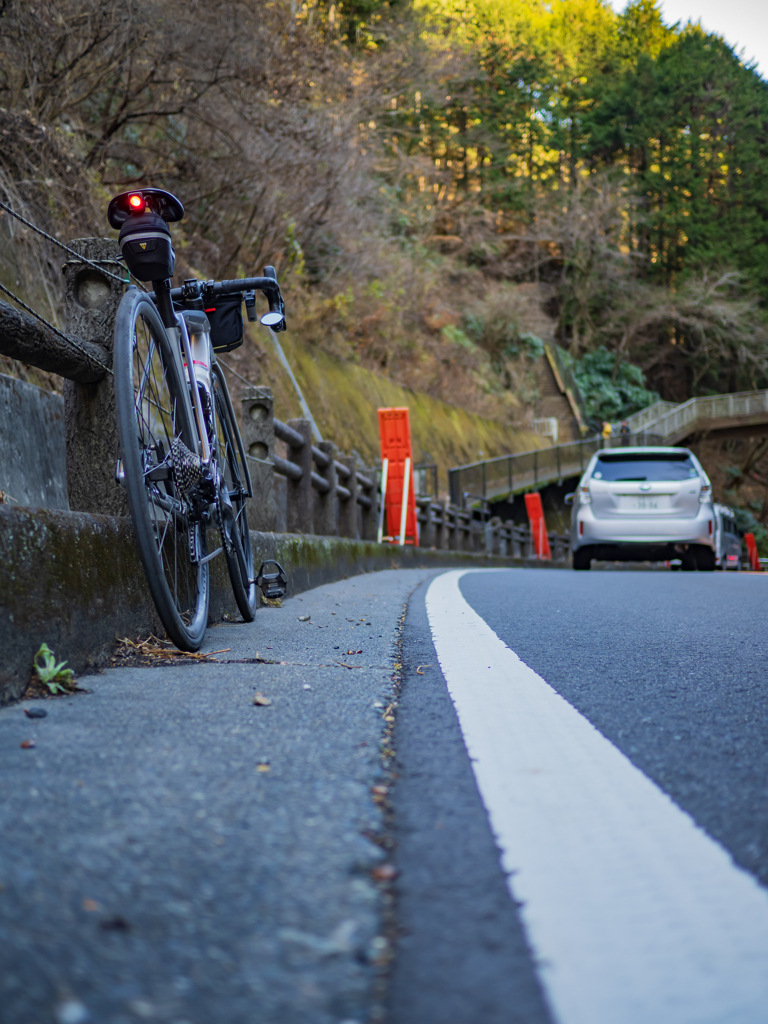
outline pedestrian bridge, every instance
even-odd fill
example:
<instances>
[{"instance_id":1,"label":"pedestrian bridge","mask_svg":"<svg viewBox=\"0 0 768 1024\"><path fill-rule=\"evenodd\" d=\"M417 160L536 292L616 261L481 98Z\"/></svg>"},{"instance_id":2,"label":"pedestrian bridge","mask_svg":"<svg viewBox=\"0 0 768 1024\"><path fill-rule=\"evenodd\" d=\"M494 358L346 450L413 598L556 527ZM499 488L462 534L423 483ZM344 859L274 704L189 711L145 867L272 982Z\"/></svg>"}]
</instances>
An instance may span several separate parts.
<instances>
[{"instance_id":1,"label":"pedestrian bridge","mask_svg":"<svg viewBox=\"0 0 768 1024\"><path fill-rule=\"evenodd\" d=\"M768 435L768 390L757 391L695 398L681 404L660 401L626 419L631 433L618 437L618 424L614 424L614 436L608 443L598 436L527 452L502 456L449 469L450 501L464 506L497 500L581 475L594 451L607 446L617 446L622 443L676 446L692 438Z\"/></svg>"}]
</instances>

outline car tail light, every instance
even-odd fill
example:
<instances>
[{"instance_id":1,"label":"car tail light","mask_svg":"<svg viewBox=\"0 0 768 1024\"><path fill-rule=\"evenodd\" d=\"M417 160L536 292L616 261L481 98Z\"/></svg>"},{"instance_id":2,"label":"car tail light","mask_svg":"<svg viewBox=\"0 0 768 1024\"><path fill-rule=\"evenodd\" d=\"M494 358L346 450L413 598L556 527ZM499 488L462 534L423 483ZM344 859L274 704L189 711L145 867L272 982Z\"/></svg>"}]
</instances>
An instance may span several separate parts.
<instances>
[{"instance_id":1,"label":"car tail light","mask_svg":"<svg viewBox=\"0 0 768 1024\"><path fill-rule=\"evenodd\" d=\"M699 501L702 503L710 501L712 498L712 489L710 484L703 483L700 491L699 497Z\"/></svg>"},{"instance_id":2,"label":"car tail light","mask_svg":"<svg viewBox=\"0 0 768 1024\"><path fill-rule=\"evenodd\" d=\"M584 525L583 521L579 521L579 536L583 536L584 532Z\"/></svg>"},{"instance_id":3,"label":"car tail light","mask_svg":"<svg viewBox=\"0 0 768 1024\"><path fill-rule=\"evenodd\" d=\"M708 524L709 528L709 535L711 536L713 533L713 523L711 519Z\"/></svg>"},{"instance_id":4,"label":"car tail light","mask_svg":"<svg viewBox=\"0 0 768 1024\"><path fill-rule=\"evenodd\" d=\"M581 505L586 505L591 503L591 496L588 485L584 485L579 488L579 500Z\"/></svg>"}]
</instances>

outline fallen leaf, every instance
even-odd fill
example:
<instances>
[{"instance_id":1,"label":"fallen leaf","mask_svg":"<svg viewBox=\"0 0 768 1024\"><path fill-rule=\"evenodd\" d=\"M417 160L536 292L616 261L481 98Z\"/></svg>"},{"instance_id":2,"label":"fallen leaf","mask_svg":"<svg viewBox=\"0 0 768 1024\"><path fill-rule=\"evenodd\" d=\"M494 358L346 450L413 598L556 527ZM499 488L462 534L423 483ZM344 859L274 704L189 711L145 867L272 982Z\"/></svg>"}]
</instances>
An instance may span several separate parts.
<instances>
[{"instance_id":1,"label":"fallen leaf","mask_svg":"<svg viewBox=\"0 0 768 1024\"><path fill-rule=\"evenodd\" d=\"M270 764L258 764L256 770L262 773L266 773L270 771Z\"/></svg>"},{"instance_id":2,"label":"fallen leaf","mask_svg":"<svg viewBox=\"0 0 768 1024\"><path fill-rule=\"evenodd\" d=\"M303 622L305 622L310 621L311 617L308 613L307 615L298 616L298 621Z\"/></svg>"},{"instance_id":3,"label":"fallen leaf","mask_svg":"<svg viewBox=\"0 0 768 1024\"><path fill-rule=\"evenodd\" d=\"M430 667L432 667L432 665L419 665L416 670L417 674L424 675L423 669Z\"/></svg>"},{"instance_id":4,"label":"fallen leaf","mask_svg":"<svg viewBox=\"0 0 768 1024\"><path fill-rule=\"evenodd\" d=\"M230 652L229 648L209 653L194 653L182 651L171 645L170 641L162 641L151 634L146 640L135 642L128 638L118 638L118 643L124 648L116 653L124 656L134 651L140 656L152 659L175 658L179 657L202 661L208 661L216 654Z\"/></svg>"},{"instance_id":5,"label":"fallen leaf","mask_svg":"<svg viewBox=\"0 0 768 1024\"><path fill-rule=\"evenodd\" d=\"M99 903L92 899L83 899L83 909L89 912L96 912L100 911L101 907Z\"/></svg>"},{"instance_id":6,"label":"fallen leaf","mask_svg":"<svg viewBox=\"0 0 768 1024\"><path fill-rule=\"evenodd\" d=\"M262 693L258 692L253 698L254 705L263 706L270 706L272 703L271 699L265 697Z\"/></svg>"},{"instance_id":7,"label":"fallen leaf","mask_svg":"<svg viewBox=\"0 0 768 1024\"><path fill-rule=\"evenodd\" d=\"M33 707L31 708L25 708L24 710L27 717L35 719L39 719L43 718L47 716L47 712L44 708L40 707Z\"/></svg>"},{"instance_id":8,"label":"fallen leaf","mask_svg":"<svg viewBox=\"0 0 768 1024\"><path fill-rule=\"evenodd\" d=\"M397 876L398 872L394 865L390 863L384 863L374 868L371 872L371 876L375 881L384 882L389 882L394 880Z\"/></svg>"},{"instance_id":9,"label":"fallen leaf","mask_svg":"<svg viewBox=\"0 0 768 1024\"><path fill-rule=\"evenodd\" d=\"M36 747L36 743L33 739L29 739L21 742L20 747L23 749L31 749Z\"/></svg>"}]
</instances>

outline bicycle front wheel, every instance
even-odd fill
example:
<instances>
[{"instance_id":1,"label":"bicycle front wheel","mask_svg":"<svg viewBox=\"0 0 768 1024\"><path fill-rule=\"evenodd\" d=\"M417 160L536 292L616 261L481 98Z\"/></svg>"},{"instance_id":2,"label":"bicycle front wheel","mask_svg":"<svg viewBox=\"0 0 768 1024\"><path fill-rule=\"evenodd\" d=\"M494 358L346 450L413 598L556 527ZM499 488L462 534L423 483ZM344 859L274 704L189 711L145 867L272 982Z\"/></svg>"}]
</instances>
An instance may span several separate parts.
<instances>
[{"instance_id":1,"label":"bicycle front wheel","mask_svg":"<svg viewBox=\"0 0 768 1024\"><path fill-rule=\"evenodd\" d=\"M174 472L174 452L184 451L179 442L193 453L196 449L195 434L190 416L186 382L181 377L170 341L154 303L143 293L130 289L121 300L116 319L114 355L116 410L122 454L123 475L138 548L154 604L170 639L182 650L197 651L201 645L207 625L209 597L209 564L202 562L206 552L206 526L177 484L178 474Z\"/></svg>"},{"instance_id":2,"label":"bicycle front wheel","mask_svg":"<svg viewBox=\"0 0 768 1024\"><path fill-rule=\"evenodd\" d=\"M258 592L255 582L253 555L246 506L250 484L242 443L225 380L220 366L214 362L212 374L216 428L217 463L222 477L222 486L229 500L230 507L222 510L222 531L227 531L228 537L223 538L225 553L230 579L237 605L245 622L253 621L258 604Z\"/></svg>"}]
</instances>

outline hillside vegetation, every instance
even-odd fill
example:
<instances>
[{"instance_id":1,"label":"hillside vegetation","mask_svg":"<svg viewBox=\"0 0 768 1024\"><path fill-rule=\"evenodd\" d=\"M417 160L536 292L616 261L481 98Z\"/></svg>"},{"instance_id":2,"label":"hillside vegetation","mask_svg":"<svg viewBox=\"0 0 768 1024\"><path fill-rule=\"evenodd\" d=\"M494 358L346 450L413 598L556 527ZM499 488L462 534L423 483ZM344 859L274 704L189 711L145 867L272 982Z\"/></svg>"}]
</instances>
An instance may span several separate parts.
<instances>
[{"instance_id":1,"label":"hillside vegetation","mask_svg":"<svg viewBox=\"0 0 768 1024\"><path fill-rule=\"evenodd\" d=\"M144 183L179 193L188 211L178 235L178 275L235 276L272 262L285 285L290 326L302 343L469 411L519 428L528 425L537 395L532 367L541 350L534 330L543 298L552 334L588 381L594 415L627 415L653 391L668 400L768 385L765 304L768 293L768 85L720 39L694 26L666 26L653 0L632 0L621 15L597 0L150 0L5 0L0 15L0 189L14 205L62 236L107 234L103 210L110 194ZM2 218L1 280L20 282L45 308L56 314L59 255Z\"/></svg>"}]
</instances>

